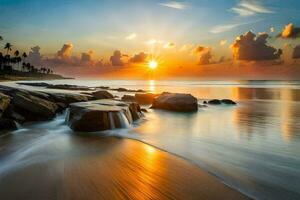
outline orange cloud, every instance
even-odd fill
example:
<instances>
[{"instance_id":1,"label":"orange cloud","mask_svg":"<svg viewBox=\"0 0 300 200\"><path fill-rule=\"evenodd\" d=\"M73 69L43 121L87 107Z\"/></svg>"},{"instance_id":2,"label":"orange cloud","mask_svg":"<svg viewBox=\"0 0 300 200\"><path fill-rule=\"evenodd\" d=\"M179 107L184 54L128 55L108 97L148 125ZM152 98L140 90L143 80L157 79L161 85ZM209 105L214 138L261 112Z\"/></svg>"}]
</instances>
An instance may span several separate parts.
<instances>
[{"instance_id":1,"label":"orange cloud","mask_svg":"<svg viewBox=\"0 0 300 200\"><path fill-rule=\"evenodd\" d=\"M62 48L57 52L57 56L61 58L69 58L71 56L73 47L73 44L69 43L65 44L64 44Z\"/></svg>"},{"instance_id":2,"label":"orange cloud","mask_svg":"<svg viewBox=\"0 0 300 200\"><path fill-rule=\"evenodd\" d=\"M300 29L299 27L295 27L292 23L288 23L290 24L286 25L282 31L282 32L277 36L285 39L289 38L294 39L300 37Z\"/></svg>"}]
</instances>

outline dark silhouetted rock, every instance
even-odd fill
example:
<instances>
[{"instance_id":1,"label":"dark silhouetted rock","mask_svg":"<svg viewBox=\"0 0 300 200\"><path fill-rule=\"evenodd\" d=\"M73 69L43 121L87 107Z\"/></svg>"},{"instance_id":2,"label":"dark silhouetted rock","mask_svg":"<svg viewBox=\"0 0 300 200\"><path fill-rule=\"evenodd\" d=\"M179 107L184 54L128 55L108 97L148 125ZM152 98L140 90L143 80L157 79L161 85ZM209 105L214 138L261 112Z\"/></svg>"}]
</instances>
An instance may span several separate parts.
<instances>
[{"instance_id":1,"label":"dark silhouetted rock","mask_svg":"<svg viewBox=\"0 0 300 200\"><path fill-rule=\"evenodd\" d=\"M190 94L170 93L163 92L161 95L154 99L153 103L151 108L168 110L172 111L183 112L190 112L197 111L198 109L198 102L196 98Z\"/></svg>"},{"instance_id":2,"label":"dark silhouetted rock","mask_svg":"<svg viewBox=\"0 0 300 200\"><path fill-rule=\"evenodd\" d=\"M209 101L208 100L208 104L215 105L220 105L223 103L221 101L217 99L214 99Z\"/></svg>"},{"instance_id":3,"label":"dark silhouetted rock","mask_svg":"<svg viewBox=\"0 0 300 200\"><path fill-rule=\"evenodd\" d=\"M122 95L124 96L120 99L123 101L131 102L135 102L136 101L135 96L129 95Z\"/></svg>"},{"instance_id":4,"label":"dark silhouetted rock","mask_svg":"<svg viewBox=\"0 0 300 200\"><path fill-rule=\"evenodd\" d=\"M31 86L40 87L46 87L50 85L50 84L43 82L20 82L16 84L23 85Z\"/></svg>"},{"instance_id":5,"label":"dark silhouetted rock","mask_svg":"<svg viewBox=\"0 0 300 200\"><path fill-rule=\"evenodd\" d=\"M203 101L203 104L207 104L207 101Z\"/></svg>"},{"instance_id":6,"label":"dark silhouetted rock","mask_svg":"<svg viewBox=\"0 0 300 200\"><path fill-rule=\"evenodd\" d=\"M112 94L105 90L100 90L92 93L93 97L97 100L102 99L111 99L115 97L112 95Z\"/></svg>"},{"instance_id":7,"label":"dark silhouetted rock","mask_svg":"<svg viewBox=\"0 0 300 200\"><path fill-rule=\"evenodd\" d=\"M3 134L5 134L5 131L16 130L17 128L17 126L15 122L13 121L15 120L10 119L0 118L0 135Z\"/></svg>"},{"instance_id":8,"label":"dark silhouetted rock","mask_svg":"<svg viewBox=\"0 0 300 200\"><path fill-rule=\"evenodd\" d=\"M121 128L125 127L134 120L138 119L142 115L140 111L139 105L135 103L125 103L114 100L105 99L101 100L93 101L89 102L75 103L70 105L69 112L66 120L69 126L75 131L82 131L91 132L117 128Z\"/></svg>"},{"instance_id":9,"label":"dark silhouetted rock","mask_svg":"<svg viewBox=\"0 0 300 200\"><path fill-rule=\"evenodd\" d=\"M135 93L135 98L138 103L141 104L152 104L154 100L154 97L155 99L158 95L159 94L145 93L137 93L136 95Z\"/></svg>"},{"instance_id":10,"label":"dark silhouetted rock","mask_svg":"<svg viewBox=\"0 0 300 200\"><path fill-rule=\"evenodd\" d=\"M236 105L237 103L232 100L228 99L223 99L220 101L224 104L229 105Z\"/></svg>"},{"instance_id":11,"label":"dark silhouetted rock","mask_svg":"<svg viewBox=\"0 0 300 200\"><path fill-rule=\"evenodd\" d=\"M119 88L113 88L115 89L110 89L112 90L120 92L147 92L145 90L139 89L137 90L133 89Z\"/></svg>"}]
</instances>

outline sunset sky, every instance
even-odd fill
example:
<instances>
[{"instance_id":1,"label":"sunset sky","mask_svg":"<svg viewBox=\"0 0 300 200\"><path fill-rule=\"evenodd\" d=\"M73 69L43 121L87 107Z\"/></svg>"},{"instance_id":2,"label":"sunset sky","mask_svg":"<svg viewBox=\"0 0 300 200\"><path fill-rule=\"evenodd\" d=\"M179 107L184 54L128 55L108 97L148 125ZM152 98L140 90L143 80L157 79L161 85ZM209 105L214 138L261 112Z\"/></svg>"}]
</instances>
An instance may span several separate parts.
<instances>
[{"instance_id":1,"label":"sunset sky","mask_svg":"<svg viewBox=\"0 0 300 200\"><path fill-rule=\"evenodd\" d=\"M227 65L237 65L233 61L245 61L247 66L254 62L265 60L272 61L271 65L278 63L283 66L294 64L293 54L300 42L299 28L300 24L300 0L266 0L262 1L254 0L197 0L175 1L153 0L130 0L126 1L116 0L89 0L81 1L53 0L49 1L33 0L0 0L0 34L4 39L2 43L9 42L22 51L31 52L30 60L38 65L51 65L51 67L65 67L64 72L68 70L67 66L84 66L97 68L113 66L139 66L150 60L157 60L159 67L192 68L198 69L207 65ZM246 33L252 31L254 39L249 34L244 42L235 41L237 37ZM290 31L289 35L285 38L282 32L287 25L286 31ZM258 55L253 55L251 48L257 48ZM300 58L300 46L298 55L297 51L294 58ZM97 69L88 69L92 73ZM258 40L254 37L261 35ZM283 50L282 54L279 50L279 48Z\"/></svg>"}]
</instances>

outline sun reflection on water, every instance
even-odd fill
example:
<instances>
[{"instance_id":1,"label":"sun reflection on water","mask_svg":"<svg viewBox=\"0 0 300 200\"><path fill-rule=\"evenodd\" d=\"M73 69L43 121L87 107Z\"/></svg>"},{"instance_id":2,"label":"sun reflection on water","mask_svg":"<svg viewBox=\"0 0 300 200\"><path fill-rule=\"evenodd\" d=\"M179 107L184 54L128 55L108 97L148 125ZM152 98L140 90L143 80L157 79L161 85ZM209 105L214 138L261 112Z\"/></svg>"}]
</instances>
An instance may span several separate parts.
<instances>
[{"instance_id":1,"label":"sun reflection on water","mask_svg":"<svg viewBox=\"0 0 300 200\"><path fill-rule=\"evenodd\" d=\"M149 80L148 83L148 90L151 92L155 92L156 90L156 84L155 80Z\"/></svg>"}]
</instances>

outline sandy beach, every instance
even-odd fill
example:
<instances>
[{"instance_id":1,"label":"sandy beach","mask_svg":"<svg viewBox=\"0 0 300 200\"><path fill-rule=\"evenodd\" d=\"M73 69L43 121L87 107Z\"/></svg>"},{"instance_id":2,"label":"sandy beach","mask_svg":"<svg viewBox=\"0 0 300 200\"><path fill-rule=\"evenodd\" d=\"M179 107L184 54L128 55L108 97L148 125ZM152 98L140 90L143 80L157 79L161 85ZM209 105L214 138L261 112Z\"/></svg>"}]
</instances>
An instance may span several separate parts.
<instances>
[{"instance_id":1,"label":"sandy beach","mask_svg":"<svg viewBox=\"0 0 300 200\"><path fill-rule=\"evenodd\" d=\"M247 199L249 198L223 184L216 178L197 167L179 158L143 143L132 140L112 137L86 137L68 134L18 133L14 135L3 136L0 141L0 160L1 164L0 173L0 193L1 199L50 199L70 199L74 200L87 199Z\"/></svg>"}]
</instances>

